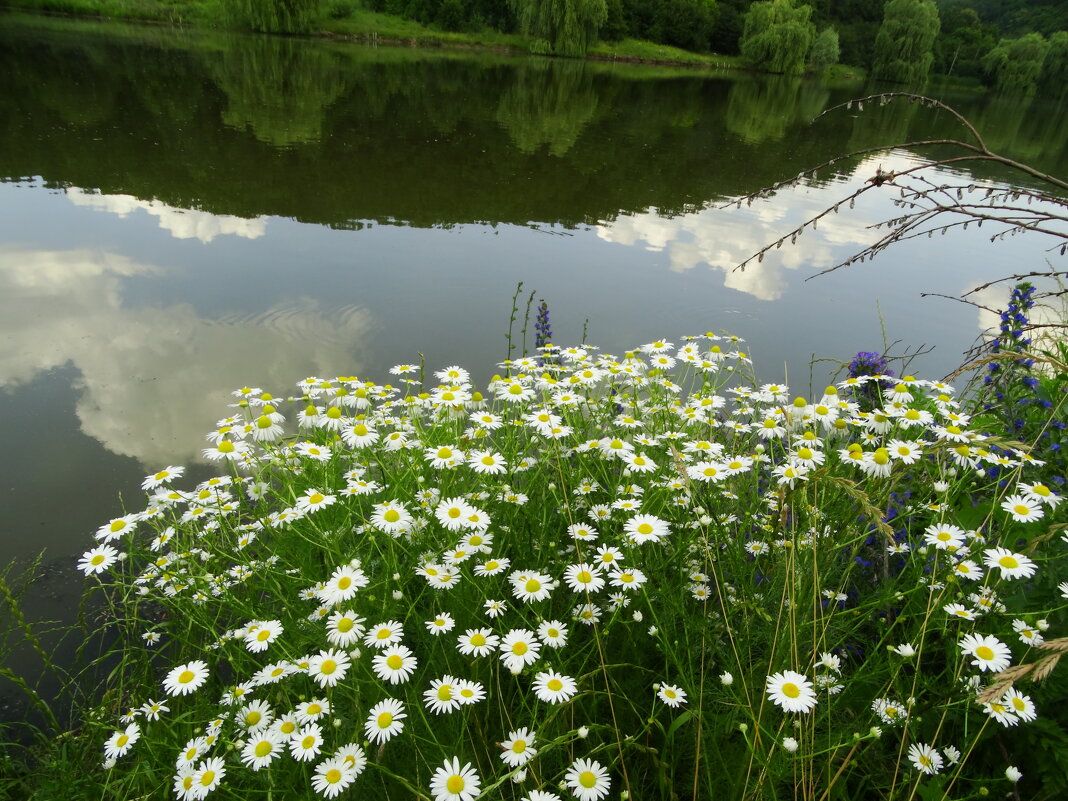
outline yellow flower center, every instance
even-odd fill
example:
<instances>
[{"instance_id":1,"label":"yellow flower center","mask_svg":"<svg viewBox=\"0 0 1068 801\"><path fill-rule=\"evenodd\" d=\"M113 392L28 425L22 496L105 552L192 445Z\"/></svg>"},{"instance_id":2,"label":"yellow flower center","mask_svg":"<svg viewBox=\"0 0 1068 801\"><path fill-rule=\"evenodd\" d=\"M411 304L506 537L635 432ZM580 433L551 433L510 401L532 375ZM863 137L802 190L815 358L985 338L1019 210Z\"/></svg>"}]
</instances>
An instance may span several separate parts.
<instances>
[{"instance_id":1,"label":"yellow flower center","mask_svg":"<svg viewBox=\"0 0 1068 801\"><path fill-rule=\"evenodd\" d=\"M397 510L393 509L389 509L384 513L383 518L386 522L390 523L394 523L398 522L400 518L400 514Z\"/></svg>"},{"instance_id":2,"label":"yellow flower center","mask_svg":"<svg viewBox=\"0 0 1068 801\"><path fill-rule=\"evenodd\" d=\"M105 561L105 556L102 554L97 554L92 557L91 562L92 566L97 566L101 564Z\"/></svg>"},{"instance_id":3,"label":"yellow flower center","mask_svg":"<svg viewBox=\"0 0 1068 801\"><path fill-rule=\"evenodd\" d=\"M980 660L989 661L993 659L995 655L993 650L989 647L984 645L985 646L980 646L975 650L975 654Z\"/></svg>"},{"instance_id":4,"label":"yellow flower center","mask_svg":"<svg viewBox=\"0 0 1068 801\"><path fill-rule=\"evenodd\" d=\"M190 682L194 679L195 675L193 671L189 670L184 670L178 677L178 682L181 684L185 684Z\"/></svg>"},{"instance_id":5,"label":"yellow flower center","mask_svg":"<svg viewBox=\"0 0 1068 801\"><path fill-rule=\"evenodd\" d=\"M272 750L272 744L267 741L261 741L255 746L254 751L255 756L262 758L268 755Z\"/></svg>"},{"instance_id":6,"label":"yellow flower center","mask_svg":"<svg viewBox=\"0 0 1068 801\"><path fill-rule=\"evenodd\" d=\"M337 663L334 660L328 659L323 661L320 668L320 672L327 675L332 674L338 667Z\"/></svg>"},{"instance_id":7,"label":"yellow flower center","mask_svg":"<svg viewBox=\"0 0 1068 801\"><path fill-rule=\"evenodd\" d=\"M798 698L801 693L799 686L793 683L790 682L783 684L782 689L783 694L790 698Z\"/></svg>"},{"instance_id":8,"label":"yellow flower center","mask_svg":"<svg viewBox=\"0 0 1068 801\"><path fill-rule=\"evenodd\" d=\"M527 748L525 741L521 740L517 740L511 745L511 750L515 753L519 754L524 752Z\"/></svg>"},{"instance_id":9,"label":"yellow flower center","mask_svg":"<svg viewBox=\"0 0 1068 801\"><path fill-rule=\"evenodd\" d=\"M525 583L525 588L528 593L534 593L540 590L541 584L538 580L534 579L530 579Z\"/></svg>"},{"instance_id":10,"label":"yellow flower center","mask_svg":"<svg viewBox=\"0 0 1068 801\"><path fill-rule=\"evenodd\" d=\"M563 683L559 679L553 678L548 681L546 686L551 690L555 692L560 691L563 687Z\"/></svg>"},{"instance_id":11,"label":"yellow flower center","mask_svg":"<svg viewBox=\"0 0 1068 801\"><path fill-rule=\"evenodd\" d=\"M528 650L528 645L524 642L521 641L514 644L511 649L513 654L518 655L524 655Z\"/></svg>"},{"instance_id":12,"label":"yellow flower center","mask_svg":"<svg viewBox=\"0 0 1068 801\"><path fill-rule=\"evenodd\" d=\"M437 691L437 698L442 701L447 701L453 698L452 686L448 684L442 684Z\"/></svg>"},{"instance_id":13,"label":"yellow flower center","mask_svg":"<svg viewBox=\"0 0 1068 801\"><path fill-rule=\"evenodd\" d=\"M205 770L202 774L200 780L201 785L206 787L211 785L214 781L215 777L215 772L210 770Z\"/></svg>"},{"instance_id":14,"label":"yellow flower center","mask_svg":"<svg viewBox=\"0 0 1068 801\"><path fill-rule=\"evenodd\" d=\"M487 641L485 636L480 633L475 633L470 639L471 644L476 647L480 647L485 646Z\"/></svg>"},{"instance_id":15,"label":"yellow flower center","mask_svg":"<svg viewBox=\"0 0 1068 801\"><path fill-rule=\"evenodd\" d=\"M342 590L346 590L351 586L352 582L352 578L348 576L344 576L339 579L337 584L338 588Z\"/></svg>"},{"instance_id":16,"label":"yellow flower center","mask_svg":"<svg viewBox=\"0 0 1068 801\"><path fill-rule=\"evenodd\" d=\"M653 526L648 523L641 523L637 528L637 533L644 535L650 535L653 531Z\"/></svg>"},{"instance_id":17,"label":"yellow flower center","mask_svg":"<svg viewBox=\"0 0 1068 801\"><path fill-rule=\"evenodd\" d=\"M1003 568L1012 569L1019 567L1019 563L1017 559L1011 555L1007 555L1002 557L998 560L998 564Z\"/></svg>"},{"instance_id":18,"label":"yellow flower center","mask_svg":"<svg viewBox=\"0 0 1068 801\"><path fill-rule=\"evenodd\" d=\"M458 795L465 789L465 781L462 776L453 774L455 775L450 776L446 783L446 788L451 794Z\"/></svg>"},{"instance_id":19,"label":"yellow flower center","mask_svg":"<svg viewBox=\"0 0 1068 801\"><path fill-rule=\"evenodd\" d=\"M256 710L252 710L247 713L245 717L246 724L251 727L259 723L262 718L262 714Z\"/></svg>"},{"instance_id":20,"label":"yellow flower center","mask_svg":"<svg viewBox=\"0 0 1068 801\"><path fill-rule=\"evenodd\" d=\"M378 715L376 722L377 726L381 729L386 729L390 727L393 721L393 715L388 712L383 712Z\"/></svg>"},{"instance_id":21,"label":"yellow flower center","mask_svg":"<svg viewBox=\"0 0 1068 801\"><path fill-rule=\"evenodd\" d=\"M344 633L348 632L352 629L354 625L354 621L349 618L343 618L337 623L336 627L338 631Z\"/></svg>"},{"instance_id":22,"label":"yellow flower center","mask_svg":"<svg viewBox=\"0 0 1068 801\"><path fill-rule=\"evenodd\" d=\"M312 748L315 743L315 737L312 735L306 735L301 741L301 747L304 749L308 749Z\"/></svg>"},{"instance_id":23,"label":"yellow flower center","mask_svg":"<svg viewBox=\"0 0 1068 801\"><path fill-rule=\"evenodd\" d=\"M403 664L403 658L396 654L390 655L386 661L388 667L393 670L399 670Z\"/></svg>"},{"instance_id":24,"label":"yellow flower center","mask_svg":"<svg viewBox=\"0 0 1068 801\"><path fill-rule=\"evenodd\" d=\"M597 777L592 771L583 771L579 777L579 784L585 788L592 788L596 785Z\"/></svg>"}]
</instances>

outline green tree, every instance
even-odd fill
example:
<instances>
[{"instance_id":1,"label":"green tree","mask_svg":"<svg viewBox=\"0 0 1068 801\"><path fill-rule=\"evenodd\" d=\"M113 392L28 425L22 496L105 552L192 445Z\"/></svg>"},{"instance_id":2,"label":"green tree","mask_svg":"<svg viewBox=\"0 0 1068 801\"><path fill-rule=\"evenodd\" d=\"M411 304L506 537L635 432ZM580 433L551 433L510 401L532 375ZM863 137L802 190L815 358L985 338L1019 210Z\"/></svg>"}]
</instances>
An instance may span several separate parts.
<instances>
[{"instance_id":1,"label":"green tree","mask_svg":"<svg viewBox=\"0 0 1068 801\"><path fill-rule=\"evenodd\" d=\"M607 9L605 0L508 0L516 15L520 31L534 40L533 51L581 58L595 40L599 27L607 20Z\"/></svg>"},{"instance_id":2,"label":"green tree","mask_svg":"<svg viewBox=\"0 0 1068 801\"><path fill-rule=\"evenodd\" d=\"M815 38L809 51L807 59L810 67L818 73L822 73L827 67L838 63L840 55L838 32L832 27L827 27Z\"/></svg>"},{"instance_id":3,"label":"green tree","mask_svg":"<svg viewBox=\"0 0 1068 801\"><path fill-rule=\"evenodd\" d=\"M803 71L806 56L816 35L815 25L810 21L812 7L805 5L795 7L792 0L769 0L765 2L754 2L746 16L740 47L742 56L753 66L775 73L799 73Z\"/></svg>"},{"instance_id":4,"label":"green tree","mask_svg":"<svg viewBox=\"0 0 1068 801\"><path fill-rule=\"evenodd\" d=\"M716 19L716 0L660 0L657 7L653 31L655 40L671 45L694 51L708 51Z\"/></svg>"},{"instance_id":5,"label":"green tree","mask_svg":"<svg viewBox=\"0 0 1068 801\"><path fill-rule=\"evenodd\" d=\"M935 43L933 71L944 74L979 78L982 74L981 58L996 45L998 38L997 27L983 23L974 9L965 7L940 8L941 32Z\"/></svg>"},{"instance_id":6,"label":"green tree","mask_svg":"<svg viewBox=\"0 0 1068 801\"><path fill-rule=\"evenodd\" d=\"M999 90L1031 94L1035 92L1050 45L1042 35L1037 33L1030 33L1015 39L1002 39L997 46L987 54L983 61L984 68Z\"/></svg>"},{"instance_id":7,"label":"green tree","mask_svg":"<svg viewBox=\"0 0 1068 801\"><path fill-rule=\"evenodd\" d=\"M933 0L888 0L884 10L884 19L875 40L875 55L872 72L874 77L889 81L913 84L921 84L926 80L933 62L933 46L940 29L940 23L938 9Z\"/></svg>"}]
</instances>

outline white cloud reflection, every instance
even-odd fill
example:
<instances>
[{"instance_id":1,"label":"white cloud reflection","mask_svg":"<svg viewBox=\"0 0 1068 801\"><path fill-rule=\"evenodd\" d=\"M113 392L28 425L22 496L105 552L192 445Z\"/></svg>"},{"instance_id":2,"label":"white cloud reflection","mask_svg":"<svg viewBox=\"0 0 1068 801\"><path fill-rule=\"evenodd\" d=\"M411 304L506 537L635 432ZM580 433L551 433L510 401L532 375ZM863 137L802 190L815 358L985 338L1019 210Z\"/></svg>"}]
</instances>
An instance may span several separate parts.
<instances>
[{"instance_id":1,"label":"white cloud reflection","mask_svg":"<svg viewBox=\"0 0 1068 801\"><path fill-rule=\"evenodd\" d=\"M362 309L323 310L315 299L299 298L252 316L206 319L188 304L133 308L123 305L122 282L127 276L160 274L159 268L135 263L121 256L85 250L49 251L0 248L0 333L6 345L0 353L0 386L9 390L29 381L39 372L71 363L81 374L76 410L83 432L101 441L112 452L137 458L148 470L166 462L197 460L206 430L227 413L228 391L251 381L279 395L292 391L294 381L310 373L326 375L353 374L360 369L351 345L366 338L372 315Z\"/></svg>"},{"instance_id":2,"label":"white cloud reflection","mask_svg":"<svg viewBox=\"0 0 1068 801\"><path fill-rule=\"evenodd\" d=\"M831 266L877 240L880 234L867 228L870 223L886 218L889 207L885 197L859 204L850 213L832 214L819 221L816 231L809 229L791 245L788 239L781 249L770 251L761 262L751 262L743 271L734 268L768 244L775 242L807 219L856 189L878 166L894 171L916 162L904 154L885 155L859 164L851 178L824 188L798 188L780 190L772 198L737 209L709 208L671 218L660 217L655 209L597 225L597 235L601 240L666 253L671 271L682 272L703 266L723 271L725 286L765 301L780 300L788 287L787 272L804 268L808 275Z\"/></svg>"},{"instance_id":3,"label":"white cloud reflection","mask_svg":"<svg viewBox=\"0 0 1068 801\"><path fill-rule=\"evenodd\" d=\"M215 215L208 212L174 207L157 200L144 200L126 194L103 194L91 192L78 188L68 188L65 193L74 205L111 213L124 218L134 211L142 210L159 219L159 226L179 239L196 239L207 244L220 235L232 235L248 239L257 239L265 234L267 222L266 216L249 219L230 215Z\"/></svg>"}]
</instances>

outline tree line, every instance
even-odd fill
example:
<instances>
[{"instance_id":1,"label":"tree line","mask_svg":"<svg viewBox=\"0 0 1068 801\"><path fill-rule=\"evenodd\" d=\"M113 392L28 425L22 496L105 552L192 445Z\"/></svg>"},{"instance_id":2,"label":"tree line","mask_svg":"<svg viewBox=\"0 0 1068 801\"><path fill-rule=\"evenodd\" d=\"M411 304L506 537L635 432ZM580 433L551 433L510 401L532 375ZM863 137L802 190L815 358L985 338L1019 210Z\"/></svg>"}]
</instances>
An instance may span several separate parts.
<instances>
[{"instance_id":1,"label":"tree line","mask_svg":"<svg viewBox=\"0 0 1068 801\"><path fill-rule=\"evenodd\" d=\"M371 10L392 14L451 31L475 31L487 28L527 36L533 52L565 56L583 56L595 41L615 42L629 37L675 46L692 51L739 55L752 67L778 73L819 72L835 62L863 68L879 79L916 85L934 73L980 82L1010 91L1062 93L1068 84L1068 33L1060 29L1068 18L1068 0L223 0L234 21L254 29L295 32L309 29L322 13L342 14L354 1Z\"/></svg>"}]
</instances>

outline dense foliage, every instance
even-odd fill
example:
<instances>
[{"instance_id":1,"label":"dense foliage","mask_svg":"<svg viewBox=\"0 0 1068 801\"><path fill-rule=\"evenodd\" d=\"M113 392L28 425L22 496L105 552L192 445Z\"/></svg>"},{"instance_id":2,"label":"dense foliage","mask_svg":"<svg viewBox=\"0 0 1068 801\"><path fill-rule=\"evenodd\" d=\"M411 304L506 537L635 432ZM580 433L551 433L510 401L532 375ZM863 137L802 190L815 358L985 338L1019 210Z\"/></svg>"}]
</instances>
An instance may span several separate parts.
<instances>
[{"instance_id":1,"label":"dense foliage","mask_svg":"<svg viewBox=\"0 0 1068 801\"><path fill-rule=\"evenodd\" d=\"M874 77L886 80L916 85L924 82L928 76L933 59L932 49L939 30L938 10L933 0L889 0L885 7L883 23L875 40L875 59L872 72Z\"/></svg>"},{"instance_id":2,"label":"dense foliage","mask_svg":"<svg viewBox=\"0 0 1068 801\"><path fill-rule=\"evenodd\" d=\"M741 54L751 65L776 73L799 73L803 71L809 49L816 36L816 30L811 20L812 8L806 5L794 6L794 0L769 0L754 3L747 14L741 42Z\"/></svg>"}]
</instances>

